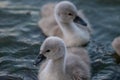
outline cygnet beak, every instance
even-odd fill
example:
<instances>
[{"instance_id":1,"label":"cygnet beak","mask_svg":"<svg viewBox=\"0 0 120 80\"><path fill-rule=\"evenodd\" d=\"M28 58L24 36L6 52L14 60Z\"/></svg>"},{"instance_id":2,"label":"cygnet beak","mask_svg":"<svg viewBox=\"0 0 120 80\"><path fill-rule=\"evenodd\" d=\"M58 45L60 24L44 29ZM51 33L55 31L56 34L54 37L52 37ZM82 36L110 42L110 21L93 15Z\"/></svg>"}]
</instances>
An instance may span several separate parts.
<instances>
[{"instance_id":1,"label":"cygnet beak","mask_svg":"<svg viewBox=\"0 0 120 80\"><path fill-rule=\"evenodd\" d=\"M34 63L35 67L36 66L40 63L46 59L46 58L43 54L39 54L36 59Z\"/></svg>"},{"instance_id":2,"label":"cygnet beak","mask_svg":"<svg viewBox=\"0 0 120 80\"><path fill-rule=\"evenodd\" d=\"M87 26L87 24L83 19L78 16L77 15L73 21L76 23L80 24L84 26Z\"/></svg>"}]
</instances>

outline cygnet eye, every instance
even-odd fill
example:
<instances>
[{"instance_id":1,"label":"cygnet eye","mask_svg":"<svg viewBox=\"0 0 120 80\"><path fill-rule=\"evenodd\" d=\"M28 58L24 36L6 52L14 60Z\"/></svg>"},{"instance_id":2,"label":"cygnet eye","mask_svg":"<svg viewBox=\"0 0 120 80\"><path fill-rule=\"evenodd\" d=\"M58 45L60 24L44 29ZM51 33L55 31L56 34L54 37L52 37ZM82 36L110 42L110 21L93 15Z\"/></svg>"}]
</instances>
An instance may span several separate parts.
<instances>
[{"instance_id":1,"label":"cygnet eye","mask_svg":"<svg viewBox=\"0 0 120 80\"><path fill-rule=\"evenodd\" d=\"M73 16L73 14L72 13L68 13L69 16Z\"/></svg>"},{"instance_id":2,"label":"cygnet eye","mask_svg":"<svg viewBox=\"0 0 120 80\"><path fill-rule=\"evenodd\" d=\"M49 48L47 51L46 49L46 52L50 52Z\"/></svg>"}]
</instances>

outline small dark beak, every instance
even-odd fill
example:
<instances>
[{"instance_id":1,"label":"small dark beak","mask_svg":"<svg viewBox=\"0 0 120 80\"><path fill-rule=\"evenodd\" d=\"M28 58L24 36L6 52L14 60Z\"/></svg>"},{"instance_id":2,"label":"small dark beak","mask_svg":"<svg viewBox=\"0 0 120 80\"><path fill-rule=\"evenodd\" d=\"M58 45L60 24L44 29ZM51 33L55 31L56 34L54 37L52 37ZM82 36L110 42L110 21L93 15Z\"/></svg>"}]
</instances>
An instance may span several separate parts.
<instances>
[{"instance_id":1,"label":"small dark beak","mask_svg":"<svg viewBox=\"0 0 120 80\"><path fill-rule=\"evenodd\" d=\"M80 24L84 26L87 26L87 24L83 19L78 16L77 15L73 21L76 23Z\"/></svg>"},{"instance_id":2,"label":"small dark beak","mask_svg":"<svg viewBox=\"0 0 120 80\"><path fill-rule=\"evenodd\" d=\"M34 63L35 67L36 66L44 60L47 58L42 54L39 54L37 58Z\"/></svg>"}]
</instances>

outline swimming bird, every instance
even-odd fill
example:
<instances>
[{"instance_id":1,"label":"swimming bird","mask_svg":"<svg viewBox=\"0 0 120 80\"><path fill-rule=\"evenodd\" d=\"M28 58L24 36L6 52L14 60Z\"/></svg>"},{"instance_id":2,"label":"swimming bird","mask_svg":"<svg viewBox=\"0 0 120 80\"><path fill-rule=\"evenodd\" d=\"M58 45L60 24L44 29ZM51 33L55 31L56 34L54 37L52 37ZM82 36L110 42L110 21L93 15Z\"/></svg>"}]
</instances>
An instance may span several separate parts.
<instances>
[{"instance_id":1,"label":"swimming bird","mask_svg":"<svg viewBox=\"0 0 120 80\"><path fill-rule=\"evenodd\" d=\"M39 63L47 60L47 64L46 65L43 69L44 70L39 71L39 77L38 75L39 80L90 80L90 62L89 57L85 49L83 48L75 48L75 47L68 50L67 50L66 46L64 42L61 38L57 37L48 37L43 43L41 46L40 51L40 53L35 62L35 64L39 64Z\"/></svg>"},{"instance_id":2,"label":"swimming bird","mask_svg":"<svg viewBox=\"0 0 120 80\"><path fill-rule=\"evenodd\" d=\"M78 11L76 7L72 2L68 1L62 1L60 2L56 4L54 4L54 8L52 4L53 9L51 9L49 4L49 8L47 8L48 10L50 7L50 13L53 11L53 15L49 14L51 15L48 17L46 17L42 16L42 18L39 22L39 24L38 22L40 28L42 29L43 33L45 33L45 35L50 36L57 36L63 39L65 42L67 46L68 47L77 46L81 46L87 44L89 42L92 30L88 21L80 10ZM42 9L42 14L45 13L44 9L43 11Z\"/></svg>"},{"instance_id":3,"label":"swimming bird","mask_svg":"<svg viewBox=\"0 0 120 80\"><path fill-rule=\"evenodd\" d=\"M115 51L116 51L119 56L120 56L120 37L118 37L114 39L112 43L112 46Z\"/></svg>"}]
</instances>

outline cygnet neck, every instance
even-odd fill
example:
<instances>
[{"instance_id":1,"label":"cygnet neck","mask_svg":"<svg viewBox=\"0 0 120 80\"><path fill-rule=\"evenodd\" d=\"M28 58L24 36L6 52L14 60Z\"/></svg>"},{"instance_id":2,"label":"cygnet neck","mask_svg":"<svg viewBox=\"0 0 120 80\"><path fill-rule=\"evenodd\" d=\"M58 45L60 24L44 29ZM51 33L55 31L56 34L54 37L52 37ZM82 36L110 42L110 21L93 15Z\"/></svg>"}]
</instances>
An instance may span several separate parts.
<instances>
[{"instance_id":1,"label":"cygnet neck","mask_svg":"<svg viewBox=\"0 0 120 80\"><path fill-rule=\"evenodd\" d=\"M53 65L53 67L56 67L53 69L61 69L61 71L64 67L64 57L60 57L60 58L53 60L51 60L51 61Z\"/></svg>"},{"instance_id":2,"label":"cygnet neck","mask_svg":"<svg viewBox=\"0 0 120 80\"><path fill-rule=\"evenodd\" d=\"M77 32L78 34L79 28L77 28L76 24L73 22L72 21L67 23L59 22L58 20L58 23L63 33L64 37L68 37L66 36L71 35L71 37L74 33L76 36Z\"/></svg>"},{"instance_id":3,"label":"cygnet neck","mask_svg":"<svg viewBox=\"0 0 120 80\"><path fill-rule=\"evenodd\" d=\"M57 67L61 67L63 70L65 58L66 54L67 50L66 52L66 47L64 43L61 43L61 45L59 44L58 43L59 47L58 51L56 55L58 54L58 56L55 56L57 57L53 59L52 57L51 61L53 62L53 66L54 65Z\"/></svg>"},{"instance_id":4,"label":"cygnet neck","mask_svg":"<svg viewBox=\"0 0 120 80\"><path fill-rule=\"evenodd\" d=\"M55 77L58 77L60 80L61 76L64 76L64 74L65 72L64 71L65 71L65 65L64 65L64 57L60 57L60 58L54 60L54 59L52 59L50 60L50 69L53 75L55 75ZM61 79L64 80L64 79ZM64 78L64 77L63 77Z\"/></svg>"}]
</instances>

